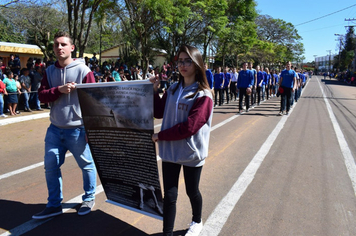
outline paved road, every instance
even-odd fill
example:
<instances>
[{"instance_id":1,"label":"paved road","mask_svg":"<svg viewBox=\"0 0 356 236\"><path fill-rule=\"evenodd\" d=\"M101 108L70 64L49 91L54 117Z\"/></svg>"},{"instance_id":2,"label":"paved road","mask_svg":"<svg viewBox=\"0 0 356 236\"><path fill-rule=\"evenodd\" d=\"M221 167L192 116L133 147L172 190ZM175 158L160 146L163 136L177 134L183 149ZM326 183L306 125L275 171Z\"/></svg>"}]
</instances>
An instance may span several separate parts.
<instances>
[{"instance_id":1,"label":"paved road","mask_svg":"<svg viewBox=\"0 0 356 236\"><path fill-rule=\"evenodd\" d=\"M356 149L356 87L351 87L333 80L327 80L314 76L307 85L300 100L295 106L289 116L278 117L279 99L274 97L247 113L237 116L237 102L214 108L213 127L210 141L209 156L203 171L201 182L201 189L204 201L203 213L204 229L201 235L323 235L356 235L356 169L355 165ZM163 222L106 203L99 181L98 194L93 212L86 216L78 216L76 213L82 192L82 183L79 169L70 154L62 168L64 187L64 206L67 210L63 215L44 221L31 220L32 215L45 207L47 193L44 176L43 163L43 141L49 122L48 117L7 124L1 123L10 118L0 120L1 141L0 152L0 235L134 235L159 235ZM181 178L179 193L175 235L183 235L191 218L190 205L184 189L184 180ZM160 120L154 122L159 130Z\"/></svg>"}]
</instances>

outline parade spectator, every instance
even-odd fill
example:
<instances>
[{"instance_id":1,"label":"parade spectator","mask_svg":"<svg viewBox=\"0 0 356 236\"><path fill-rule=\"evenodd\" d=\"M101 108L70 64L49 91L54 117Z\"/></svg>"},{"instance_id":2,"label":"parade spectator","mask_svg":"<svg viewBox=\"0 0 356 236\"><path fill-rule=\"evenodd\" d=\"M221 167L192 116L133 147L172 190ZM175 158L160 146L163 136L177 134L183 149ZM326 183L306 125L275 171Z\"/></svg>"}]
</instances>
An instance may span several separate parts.
<instances>
[{"instance_id":1,"label":"parade spectator","mask_svg":"<svg viewBox=\"0 0 356 236\"><path fill-rule=\"evenodd\" d=\"M242 104L243 99L245 96L245 100L246 112L248 112L250 107L250 95L252 92L252 86L254 86L254 73L250 70L246 69L248 68L248 63L246 62L244 63L243 64L243 68L239 73L239 77L237 85L238 90L239 94L239 113L241 113L243 109Z\"/></svg>"},{"instance_id":2,"label":"parade spectator","mask_svg":"<svg viewBox=\"0 0 356 236\"><path fill-rule=\"evenodd\" d=\"M283 112L286 111L286 115L288 115L290 110L291 106L292 93L294 92L296 84L296 75L295 71L291 69L291 63L289 60L286 64L286 69L281 72L280 80L279 83L281 98L281 104L280 111L278 115L281 116L285 113Z\"/></svg>"},{"instance_id":3,"label":"parade spectator","mask_svg":"<svg viewBox=\"0 0 356 236\"><path fill-rule=\"evenodd\" d=\"M119 69L119 74L122 81L127 81L128 79L126 77L123 69Z\"/></svg>"},{"instance_id":4,"label":"parade spectator","mask_svg":"<svg viewBox=\"0 0 356 236\"><path fill-rule=\"evenodd\" d=\"M14 54L10 54L10 60L8 62L8 66L13 73L18 75L20 71L21 67L20 61L18 55L15 56Z\"/></svg>"},{"instance_id":5,"label":"parade spectator","mask_svg":"<svg viewBox=\"0 0 356 236\"><path fill-rule=\"evenodd\" d=\"M42 63L41 59L37 58L35 62L35 63L34 67L41 66L39 67L43 67L43 63Z\"/></svg>"},{"instance_id":6,"label":"parade spectator","mask_svg":"<svg viewBox=\"0 0 356 236\"><path fill-rule=\"evenodd\" d=\"M31 70L34 66L33 58L31 57L29 57L29 60L28 58L26 66L28 70Z\"/></svg>"},{"instance_id":7,"label":"parade spectator","mask_svg":"<svg viewBox=\"0 0 356 236\"><path fill-rule=\"evenodd\" d=\"M154 116L157 118L163 118L161 131L152 135L152 140L158 143L160 155L162 159L162 164L164 195L163 234L166 236L173 236L173 231L176 212L176 205L180 170L183 166L183 171L187 195L189 197L192 209L192 220L186 236L198 236L203 227L202 216L202 198L199 188L199 183L203 165L207 156L213 110L213 100L211 91L206 78L202 56L196 48L190 46L182 45L178 52L178 66L180 74L179 82L171 86L161 99L158 93L158 88L159 80L153 77L155 95L154 98Z\"/></svg>"},{"instance_id":8,"label":"parade spectator","mask_svg":"<svg viewBox=\"0 0 356 236\"><path fill-rule=\"evenodd\" d=\"M90 59L90 63L93 65L97 65L98 64L98 60L96 56L96 53L93 53L93 57Z\"/></svg>"},{"instance_id":9,"label":"parade spectator","mask_svg":"<svg viewBox=\"0 0 356 236\"><path fill-rule=\"evenodd\" d=\"M135 81L136 80L142 80L142 71L140 67L138 66L137 65L134 69L133 76ZM167 73L168 73L169 73L170 68L169 66ZM167 82L169 78L168 79L168 74L167 75Z\"/></svg>"},{"instance_id":10,"label":"parade spectator","mask_svg":"<svg viewBox=\"0 0 356 236\"><path fill-rule=\"evenodd\" d=\"M6 68L3 64L3 60L0 56L0 80L3 80L4 78L5 68Z\"/></svg>"},{"instance_id":11,"label":"parade spectator","mask_svg":"<svg viewBox=\"0 0 356 236\"><path fill-rule=\"evenodd\" d=\"M18 97L17 93L21 94L20 88L19 88L15 79L14 78L14 74L11 70L7 72L7 79L6 77L3 81L6 86L4 93L6 97L8 108L10 112L10 115L13 116L17 114L16 111L18 101Z\"/></svg>"},{"instance_id":12,"label":"parade spectator","mask_svg":"<svg viewBox=\"0 0 356 236\"><path fill-rule=\"evenodd\" d=\"M42 111L40 104L40 101L38 97L38 90L40 87L42 79L43 76L42 71L43 70L41 66L37 66L36 68L35 66L35 70L33 74L33 78L31 81L31 99L30 99L33 104L35 104L35 109L38 111Z\"/></svg>"},{"instance_id":13,"label":"parade spectator","mask_svg":"<svg viewBox=\"0 0 356 236\"><path fill-rule=\"evenodd\" d=\"M118 71L120 69L117 67L115 67L112 73L112 76L116 82L119 81L121 81L120 75Z\"/></svg>"},{"instance_id":14,"label":"parade spectator","mask_svg":"<svg viewBox=\"0 0 356 236\"><path fill-rule=\"evenodd\" d=\"M46 66L47 68L52 65L54 65L55 61L53 56L51 53L49 56L49 60L47 61Z\"/></svg>"},{"instance_id":15,"label":"parade spectator","mask_svg":"<svg viewBox=\"0 0 356 236\"><path fill-rule=\"evenodd\" d=\"M107 72L111 72L111 64L110 64L106 61L104 61L102 65L102 73L104 76Z\"/></svg>"},{"instance_id":16,"label":"parade spectator","mask_svg":"<svg viewBox=\"0 0 356 236\"><path fill-rule=\"evenodd\" d=\"M48 68L47 67L48 58L46 57L43 58L42 66L40 66L44 69Z\"/></svg>"},{"instance_id":17,"label":"parade spectator","mask_svg":"<svg viewBox=\"0 0 356 236\"><path fill-rule=\"evenodd\" d=\"M96 185L96 168L86 139L86 135L81 116L81 111L76 88L76 84L87 83L95 83L94 75L86 65L83 59L72 59L71 54L75 47L69 34L62 32L57 32L54 37L54 51L57 59L56 63L48 68L44 74L39 92L39 99L43 102L51 102L50 119L51 123L46 133L45 142L44 167L48 191L48 202L45 209L41 212L33 215L33 219L43 219L62 214L62 207L61 203L63 199L62 188L62 180L60 167L64 163L66 154L68 150L72 153L76 161L82 172L84 193L82 197L83 202L78 212L79 215L89 214L94 205Z\"/></svg>"},{"instance_id":18,"label":"parade spectator","mask_svg":"<svg viewBox=\"0 0 356 236\"><path fill-rule=\"evenodd\" d=\"M95 80L97 82L102 82L103 78L103 75L101 71L99 66L96 66L95 70L93 74L94 74Z\"/></svg>"},{"instance_id":19,"label":"parade spectator","mask_svg":"<svg viewBox=\"0 0 356 236\"><path fill-rule=\"evenodd\" d=\"M31 79L29 75L29 69L25 68L22 71L22 75L20 76L19 81L21 85L21 92L23 96L24 107L24 111L27 112L32 112L29 105L29 101L31 90Z\"/></svg>"},{"instance_id":20,"label":"parade spectator","mask_svg":"<svg viewBox=\"0 0 356 236\"><path fill-rule=\"evenodd\" d=\"M128 80L132 80L132 78L129 70L124 70L125 79Z\"/></svg>"},{"instance_id":21,"label":"parade spectator","mask_svg":"<svg viewBox=\"0 0 356 236\"><path fill-rule=\"evenodd\" d=\"M114 78L113 78L111 73L109 72L111 71L106 71L106 72L103 77L103 82L115 82Z\"/></svg>"},{"instance_id":22,"label":"parade spectator","mask_svg":"<svg viewBox=\"0 0 356 236\"><path fill-rule=\"evenodd\" d=\"M163 69L161 69L161 71L159 75L161 80L161 89L163 90L167 90L168 86L168 79L166 73L167 72Z\"/></svg>"},{"instance_id":23,"label":"parade spectator","mask_svg":"<svg viewBox=\"0 0 356 236\"><path fill-rule=\"evenodd\" d=\"M169 88L172 83L172 75L173 75L172 71L172 67L170 66L167 67L167 73L166 71L167 77L168 86Z\"/></svg>"},{"instance_id":24,"label":"parade spectator","mask_svg":"<svg viewBox=\"0 0 356 236\"><path fill-rule=\"evenodd\" d=\"M4 111L4 103L3 94L7 93L6 92L6 86L0 78L0 117L4 117L4 118L8 116L3 113Z\"/></svg>"},{"instance_id":25,"label":"parade spectator","mask_svg":"<svg viewBox=\"0 0 356 236\"><path fill-rule=\"evenodd\" d=\"M223 97L224 79L224 75L221 71L221 67L218 67L216 72L214 75L214 88L215 98L215 102L214 106L217 106L218 102L217 103L217 98L219 98L219 105L220 107L223 103Z\"/></svg>"}]
</instances>

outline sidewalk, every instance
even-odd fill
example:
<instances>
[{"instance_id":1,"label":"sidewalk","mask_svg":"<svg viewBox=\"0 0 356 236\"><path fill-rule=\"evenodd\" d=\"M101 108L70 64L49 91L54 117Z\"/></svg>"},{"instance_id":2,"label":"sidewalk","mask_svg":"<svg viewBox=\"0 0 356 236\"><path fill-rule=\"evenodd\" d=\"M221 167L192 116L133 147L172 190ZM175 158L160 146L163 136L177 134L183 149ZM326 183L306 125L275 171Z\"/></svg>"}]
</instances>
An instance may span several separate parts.
<instances>
[{"instance_id":1,"label":"sidewalk","mask_svg":"<svg viewBox=\"0 0 356 236\"><path fill-rule=\"evenodd\" d=\"M22 110L21 113L15 116L9 116L5 118L0 118L0 126L16 123L24 121L38 119L42 118L49 117L49 109L45 109L42 111L24 112Z\"/></svg>"}]
</instances>

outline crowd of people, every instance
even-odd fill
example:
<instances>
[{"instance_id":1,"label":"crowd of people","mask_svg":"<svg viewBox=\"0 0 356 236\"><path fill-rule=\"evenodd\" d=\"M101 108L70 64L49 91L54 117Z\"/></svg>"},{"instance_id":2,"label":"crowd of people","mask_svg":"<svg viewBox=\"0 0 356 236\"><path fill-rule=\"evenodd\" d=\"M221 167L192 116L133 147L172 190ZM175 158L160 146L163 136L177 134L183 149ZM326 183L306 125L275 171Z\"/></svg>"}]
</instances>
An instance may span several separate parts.
<instances>
[{"instance_id":1,"label":"crowd of people","mask_svg":"<svg viewBox=\"0 0 356 236\"><path fill-rule=\"evenodd\" d=\"M239 100L238 113L249 112L251 107L259 106L261 102L269 99L273 97L281 96L281 107L278 115L288 114L295 101L297 102L305 85L307 78L311 76L309 72L301 70L297 68L292 69L292 65L289 61L283 70L274 69L270 70L266 67L258 65L254 68L252 62L244 62L239 71L235 67L231 68L227 67L223 69L220 67L215 68L214 73L209 69L207 64L205 64L206 72L206 76L211 89L213 89L215 94L214 105L216 107L225 104L229 104L229 102Z\"/></svg>"},{"instance_id":2,"label":"crowd of people","mask_svg":"<svg viewBox=\"0 0 356 236\"><path fill-rule=\"evenodd\" d=\"M37 91L41 83L43 70L52 63L50 60L45 63L40 59L35 60L30 57L25 67L21 67L21 64L18 55L11 54L7 67L3 63L3 58L0 58L0 68L1 66L0 75L0 117L8 117L3 112L8 112L12 116L19 114L18 103L21 102L25 112L32 112L32 109L39 110L43 110L40 105L40 102L38 98ZM53 57L52 62L54 63Z\"/></svg>"},{"instance_id":3,"label":"crowd of people","mask_svg":"<svg viewBox=\"0 0 356 236\"><path fill-rule=\"evenodd\" d=\"M6 113L12 116L20 114L19 105L24 112L31 112L34 110L40 111L44 108L50 108L49 104L45 104L41 107L41 103L38 97L38 90L41 84L43 73L48 67L56 62L52 55L47 59L29 58L26 65L22 66L18 55L11 54L7 65L4 65L3 60L0 56L0 117L7 117ZM98 59L94 53L92 58L84 57L85 63L93 73L95 78L95 82L110 82L136 80L140 80L147 79L152 76L159 78L161 82L160 87L161 92L167 89L171 83L178 80L178 75L177 68L165 63L161 66L154 67L150 66L147 74L144 75L141 67L137 65L129 67L119 58L115 61L104 61L100 67Z\"/></svg>"},{"instance_id":4,"label":"crowd of people","mask_svg":"<svg viewBox=\"0 0 356 236\"><path fill-rule=\"evenodd\" d=\"M258 65L254 68L252 63L243 63L241 68L231 67L216 67L212 72L205 63L206 75L210 88L214 90L214 107L229 103L232 101L239 101L238 112L249 111L251 107L259 106L261 102L276 96L281 95L281 108L280 112L288 112L290 108L287 104L291 104L299 98L301 89L305 84L306 77L311 76L310 72L305 71L294 68L295 76L295 88L290 95L288 89L281 93L278 89L283 90L285 86L281 84L282 70L274 69L271 70L267 67ZM3 58L0 58L0 117L7 117L6 112L13 116L20 113L18 109L18 103L21 102L24 112L32 112L32 110L42 110L37 91L40 86L44 70L55 63L54 57L52 55L47 59L39 59L29 58L25 67L21 68L20 61L18 55L11 54L7 66L3 65ZM92 58L84 57L85 63L93 73L95 78L95 82L109 82L147 79L154 76L160 80L159 92L163 92L168 89L171 85L178 81L179 74L178 67L171 64L165 64L154 68L150 65L147 74L144 74L141 67L137 65L128 67L119 57L116 61L104 61L100 67L98 59L94 53ZM337 78L346 78L346 75L340 74ZM43 108L50 108L48 104L44 104ZM291 99L292 95L294 98L293 102ZM284 77L289 75L285 74Z\"/></svg>"}]
</instances>

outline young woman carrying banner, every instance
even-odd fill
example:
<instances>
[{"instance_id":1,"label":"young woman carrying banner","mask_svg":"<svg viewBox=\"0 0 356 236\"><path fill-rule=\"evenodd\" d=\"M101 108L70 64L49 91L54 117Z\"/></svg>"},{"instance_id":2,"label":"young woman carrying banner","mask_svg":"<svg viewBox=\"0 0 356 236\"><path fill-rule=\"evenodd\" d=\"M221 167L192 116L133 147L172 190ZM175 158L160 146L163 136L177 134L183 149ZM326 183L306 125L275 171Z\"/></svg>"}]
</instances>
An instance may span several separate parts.
<instances>
[{"instance_id":1,"label":"young woman carrying banner","mask_svg":"<svg viewBox=\"0 0 356 236\"><path fill-rule=\"evenodd\" d=\"M182 45L178 52L178 59L177 63L179 71L179 81L171 86L164 94L162 98L157 94L159 82L155 77L150 80L154 85L155 94L154 97L154 116L157 118L163 118L161 131L152 135L152 140L159 143L159 154L162 159L162 165L164 192L164 202L163 233L167 236L172 236L176 212L176 205L180 168L183 167L186 191L191 203L193 217L188 231L185 235L198 235L202 229L203 225L201 217L202 211L202 198L199 188L199 184L202 167L208 154L208 148L212 118L213 110L213 104L212 93L206 78L204 65L202 56L198 49L187 45Z\"/></svg>"}]
</instances>

